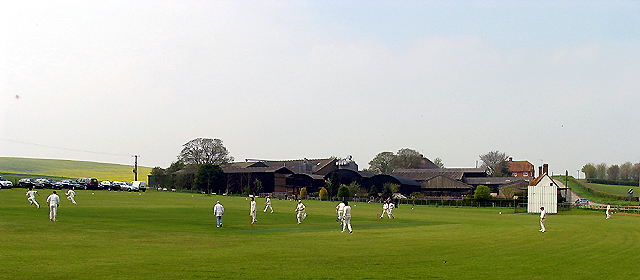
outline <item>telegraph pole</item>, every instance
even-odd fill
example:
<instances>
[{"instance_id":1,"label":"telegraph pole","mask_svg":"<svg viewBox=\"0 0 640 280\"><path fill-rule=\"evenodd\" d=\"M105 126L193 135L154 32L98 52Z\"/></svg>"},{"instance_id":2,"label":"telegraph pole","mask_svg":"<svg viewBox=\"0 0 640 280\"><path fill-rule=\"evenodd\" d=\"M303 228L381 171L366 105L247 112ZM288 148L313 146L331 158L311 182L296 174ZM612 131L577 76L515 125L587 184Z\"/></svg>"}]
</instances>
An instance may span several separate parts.
<instances>
[{"instance_id":1,"label":"telegraph pole","mask_svg":"<svg viewBox=\"0 0 640 280\"><path fill-rule=\"evenodd\" d=\"M138 181L137 166L137 161L138 155L134 155L135 159L135 163L133 171L135 177L134 181Z\"/></svg>"}]
</instances>

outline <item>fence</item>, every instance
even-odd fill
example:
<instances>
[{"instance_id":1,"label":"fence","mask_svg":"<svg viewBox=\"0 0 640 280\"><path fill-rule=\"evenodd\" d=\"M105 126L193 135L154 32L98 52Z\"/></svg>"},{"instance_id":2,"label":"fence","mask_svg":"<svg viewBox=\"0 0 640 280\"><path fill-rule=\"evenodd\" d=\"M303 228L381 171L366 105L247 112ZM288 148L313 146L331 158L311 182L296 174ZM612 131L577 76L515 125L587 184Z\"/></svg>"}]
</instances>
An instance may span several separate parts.
<instances>
[{"instance_id":1,"label":"fence","mask_svg":"<svg viewBox=\"0 0 640 280\"><path fill-rule=\"evenodd\" d=\"M622 212L635 213L640 214L640 206L617 205L611 205L611 210L615 212ZM587 209L599 211L605 211L607 207L606 205L582 205L578 207L582 209Z\"/></svg>"}]
</instances>

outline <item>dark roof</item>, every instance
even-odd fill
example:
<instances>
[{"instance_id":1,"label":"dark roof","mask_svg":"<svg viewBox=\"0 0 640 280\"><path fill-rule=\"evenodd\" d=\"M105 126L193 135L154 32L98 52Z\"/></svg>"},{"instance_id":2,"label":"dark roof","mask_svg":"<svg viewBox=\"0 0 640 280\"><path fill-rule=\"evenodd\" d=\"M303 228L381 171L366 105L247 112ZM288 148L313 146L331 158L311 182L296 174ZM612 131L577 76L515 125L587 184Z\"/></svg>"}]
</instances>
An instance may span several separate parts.
<instances>
[{"instance_id":1,"label":"dark roof","mask_svg":"<svg viewBox=\"0 0 640 280\"><path fill-rule=\"evenodd\" d=\"M234 163L230 164L239 168L244 168L249 167L253 164L260 164L265 165L271 167L285 167L295 173L302 173L300 170L300 164L306 162L312 164L312 172L314 173L323 168L329 165L334 164L338 160L335 158L328 158L324 159L309 159L287 160L276 161L274 160L259 160L243 162Z\"/></svg>"},{"instance_id":2,"label":"dark roof","mask_svg":"<svg viewBox=\"0 0 640 280\"><path fill-rule=\"evenodd\" d=\"M530 178L531 177L472 177L470 178L466 178L465 181L467 184L476 185L504 185L511 184L518 181L524 181L528 182Z\"/></svg>"},{"instance_id":3,"label":"dark roof","mask_svg":"<svg viewBox=\"0 0 640 280\"><path fill-rule=\"evenodd\" d=\"M275 172L282 173L293 174L293 172L287 168L283 166L278 166L280 167L259 167L237 168L223 168L223 172L226 174L235 173L277 173Z\"/></svg>"}]
</instances>

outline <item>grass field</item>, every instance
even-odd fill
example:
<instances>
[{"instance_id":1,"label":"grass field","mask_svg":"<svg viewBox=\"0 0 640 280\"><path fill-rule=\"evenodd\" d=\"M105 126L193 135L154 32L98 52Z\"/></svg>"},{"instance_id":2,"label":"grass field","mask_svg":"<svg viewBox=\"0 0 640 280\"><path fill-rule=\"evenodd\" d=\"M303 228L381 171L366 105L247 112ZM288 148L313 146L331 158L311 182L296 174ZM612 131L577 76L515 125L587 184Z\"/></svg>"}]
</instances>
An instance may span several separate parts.
<instances>
[{"instance_id":1,"label":"grass field","mask_svg":"<svg viewBox=\"0 0 640 280\"><path fill-rule=\"evenodd\" d=\"M0 174L9 180L13 181L15 185L20 178L49 178L57 180L66 179L76 179L84 177L97 178L98 180L121 181L129 182L134 180L133 165L126 165L68 160L46 159L19 158L9 157L0 157ZM138 166L138 179L146 181L152 168Z\"/></svg>"},{"instance_id":2,"label":"grass field","mask_svg":"<svg viewBox=\"0 0 640 280\"><path fill-rule=\"evenodd\" d=\"M635 263L637 248L640 244L639 216L631 214L617 214L607 221L600 212L575 210L547 217L547 233L540 233L537 215L513 214L512 209L436 207L402 205L394 211L396 219L377 221L376 216L381 210L381 204L357 203L353 206L353 234L341 233L335 218L335 202L305 201L309 217L300 225L296 224L294 201L273 200L274 214L258 212L258 224L249 227L249 202L244 198L150 191L145 193L77 191L77 207L63 197L56 222L50 222L45 200L50 191L42 190L37 199L44 206L39 209L28 204L23 188L0 190L0 279L239 279L434 279L630 279L637 278ZM216 228L211 207L219 199L225 207L224 228ZM258 206L264 206L264 199L258 199Z\"/></svg>"}]
</instances>

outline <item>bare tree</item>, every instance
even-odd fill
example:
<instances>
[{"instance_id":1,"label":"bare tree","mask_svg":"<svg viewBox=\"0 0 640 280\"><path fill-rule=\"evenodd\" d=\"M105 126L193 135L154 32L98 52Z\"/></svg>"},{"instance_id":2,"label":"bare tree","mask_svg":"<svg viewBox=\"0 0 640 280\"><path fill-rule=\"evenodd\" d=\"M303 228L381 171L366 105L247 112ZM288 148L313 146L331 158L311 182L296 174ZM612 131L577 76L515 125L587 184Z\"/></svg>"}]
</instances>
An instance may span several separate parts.
<instances>
[{"instance_id":1,"label":"bare tree","mask_svg":"<svg viewBox=\"0 0 640 280\"><path fill-rule=\"evenodd\" d=\"M440 168L445 168L445 166L442 160L443 159L437 158L436 158L433 163Z\"/></svg>"},{"instance_id":2,"label":"bare tree","mask_svg":"<svg viewBox=\"0 0 640 280\"><path fill-rule=\"evenodd\" d=\"M629 180L630 178L633 166L634 165L630 162L628 161L626 162L620 166L620 171L619 176L621 180Z\"/></svg>"},{"instance_id":3,"label":"bare tree","mask_svg":"<svg viewBox=\"0 0 640 280\"><path fill-rule=\"evenodd\" d=\"M596 175L598 179L606 179L607 172L608 166L606 163L601 163L596 166Z\"/></svg>"},{"instance_id":4,"label":"bare tree","mask_svg":"<svg viewBox=\"0 0 640 280\"><path fill-rule=\"evenodd\" d=\"M509 158L508 154L499 152L500 151L496 150L479 156L482 163L481 167L486 169L489 175L493 175L495 172L498 165Z\"/></svg>"},{"instance_id":5,"label":"bare tree","mask_svg":"<svg viewBox=\"0 0 640 280\"><path fill-rule=\"evenodd\" d=\"M213 164L224 165L233 161L234 159L227 150L220 139L196 138L186 143L178 158L182 162L187 165L196 164L194 165L209 164Z\"/></svg>"}]
</instances>

